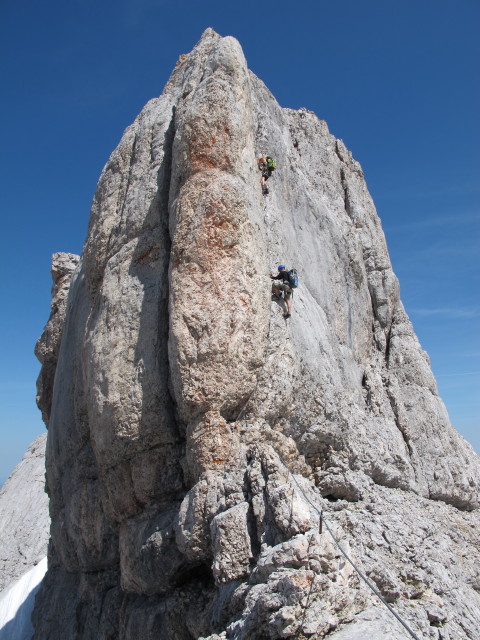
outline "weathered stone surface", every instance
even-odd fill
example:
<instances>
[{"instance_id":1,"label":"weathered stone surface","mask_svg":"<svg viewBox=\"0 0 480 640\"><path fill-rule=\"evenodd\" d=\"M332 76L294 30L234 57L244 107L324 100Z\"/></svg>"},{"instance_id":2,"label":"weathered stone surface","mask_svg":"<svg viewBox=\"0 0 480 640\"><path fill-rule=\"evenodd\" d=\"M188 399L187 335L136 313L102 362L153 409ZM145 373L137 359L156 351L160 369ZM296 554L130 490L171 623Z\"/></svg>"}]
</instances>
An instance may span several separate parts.
<instances>
[{"instance_id":1,"label":"weathered stone surface","mask_svg":"<svg viewBox=\"0 0 480 640\"><path fill-rule=\"evenodd\" d=\"M42 434L30 445L21 461L0 490L0 592L25 573L46 556L50 525L48 510L48 500L45 490L45 454L46 434Z\"/></svg>"},{"instance_id":2,"label":"weathered stone surface","mask_svg":"<svg viewBox=\"0 0 480 640\"><path fill-rule=\"evenodd\" d=\"M219 584L231 582L246 577L249 572L250 562L253 558L247 519L249 508L248 502L242 502L217 515L213 519L211 524L212 534L212 547L214 559L212 566L214 578Z\"/></svg>"},{"instance_id":3,"label":"weathered stone surface","mask_svg":"<svg viewBox=\"0 0 480 640\"><path fill-rule=\"evenodd\" d=\"M202 473L210 469L220 469L235 463L235 457L238 451L239 437L218 411L208 411L203 417L189 424L187 431L187 440L188 444L186 452L187 467L193 480L198 480Z\"/></svg>"},{"instance_id":4,"label":"weathered stone surface","mask_svg":"<svg viewBox=\"0 0 480 640\"><path fill-rule=\"evenodd\" d=\"M42 368L37 380L37 404L42 413L42 417L47 427L49 422L53 392L53 384L67 306L67 299L71 281L74 272L78 265L79 255L58 252L52 255L52 276L53 280L51 310L50 317L41 336L37 342L34 353L42 364Z\"/></svg>"},{"instance_id":5,"label":"weathered stone surface","mask_svg":"<svg viewBox=\"0 0 480 640\"><path fill-rule=\"evenodd\" d=\"M61 638L81 638L87 640L113 640L119 637L119 609L122 603L122 595L118 586L118 573L114 571L107 571L79 573L70 573L58 566L54 558L50 557L48 570L36 599L32 620L35 631L34 638Z\"/></svg>"},{"instance_id":6,"label":"weathered stone surface","mask_svg":"<svg viewBox=\"0 0 480 640\"><path fill-rule=\"evenodd\" d=\"M186 421L209 409L217 409L230 418L235 416L254 388L264 357L268 327L268 291L257 283L264 279L267 268L264 236L260 231L259 190L245 188L258 180L255 161L255 117L246 62L238 42L232 38L223 38L214 43L205 62L204 77L181 102L176 113L176 130L174 138L170 214L170 231L172 236L169 351L174 391L181 417Z\"/></svg>"},{"instance_id":7,"label":"weathered stone surface","mask_svg":"<svg viewBox=\"0 0 480 640\"><path fill-rule=\"evenodd\" d=\"M339 630L327 636L332 640L363 640L367 638L371 640L403 640L410 637L401 625L395 623L394 618L386 612L372 607L371 609L367 609L354 618L351 622Z\"/></svg>"},{"instance_id":8,"label":"weathered stone surface","mask_svg":"<svg viewBox=\"0 0 480 640\"><path fill-rule=\"evenodd\" d=\"M81 259L72 278L52 392L47 455L47 476L52 524L50 567L35 613L36 639L110 638L154 640L302 638L402 637L394 618L360 580L326 529L320 532L321 509L340 544L416 631L431 639L477 638L480 629L478 522L479 459L449 423L427 360L402 305L380 224L359 164L311 111L282 109L262 83L249 70L238 42L207 30L193 52L181 57L161 96L149 102L124 135L101 175L93 203L88 236ZM284 320L282 303L271 302L269 273L280 262L296 267L302 280L294 296L292 318ZM268 196L262 196L256 158L267 151L278 160ZM66 592L70 602L60 618L53 615ZM43 407L50 403L43 384Z\"/></svg>"},{"instance_id":9,"label":"weathered stone surface","mask_svg":"<svg viewBox=\"0 0 480 640\"><path fill-rule=\"evenodd\" d=\"M122 525L120 532L120 561L122 590L129 592L150 595L166 593L175 586L175 580L182 572L188 568L188 562L175 543L175 531L174 527L177 515L177 509L173 508L169 510L164 509L158 514L147 511L140 516L128 521Z\"/></svg>"}]
</instances>

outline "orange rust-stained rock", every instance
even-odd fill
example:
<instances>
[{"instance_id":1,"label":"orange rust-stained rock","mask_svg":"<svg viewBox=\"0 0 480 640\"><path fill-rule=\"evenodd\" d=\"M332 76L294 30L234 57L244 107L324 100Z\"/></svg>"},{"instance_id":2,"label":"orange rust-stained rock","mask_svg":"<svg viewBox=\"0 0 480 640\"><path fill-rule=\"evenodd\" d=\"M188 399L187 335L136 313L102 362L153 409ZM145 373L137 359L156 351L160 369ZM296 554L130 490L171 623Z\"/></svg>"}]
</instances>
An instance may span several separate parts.
<instances>
[{"instance_id":1,"label":"orange rust-stained rock","mask_svg":"<svg viewBox=\"0 0 480 640\"><path fill-rule=\"evenodd\" d=\"M259 223L259 207L253 196L258 190L258 176L254 167L255 151L253 137L248 134L254 118L250 102L244 98L249 76L240 50L223 40L217 46L223 48L232 68L218 66L207 82L197 86L187 98L204 107L201 117L185 108L179 111L174 148L178 151L172 184L180 185L170 201L170 223L172 241L170 303L170 333L169 350L174 394L181 419L187 424L209 410L215 410L231 420L254 387L265 351L268 328L268 286L259 289L256 285L267 274L265 238L254 231ZM228 92L229 102L219 98ZM183 179L175 180L177 173Z\"/></svg>"},{"instance_id":2,"label":"orange rust-stained rock","mask_svg":"<svg viewBox=\"0 0 480 640\"><path fill-rule=\"evenodd\" d=\"M193 480L197 481L203 472L221 467L234 462L238 454L239 444L238 436L218 411L208 411L203 418L190 425L187 431L187 463Z\"/></svg>"}]
</instances>

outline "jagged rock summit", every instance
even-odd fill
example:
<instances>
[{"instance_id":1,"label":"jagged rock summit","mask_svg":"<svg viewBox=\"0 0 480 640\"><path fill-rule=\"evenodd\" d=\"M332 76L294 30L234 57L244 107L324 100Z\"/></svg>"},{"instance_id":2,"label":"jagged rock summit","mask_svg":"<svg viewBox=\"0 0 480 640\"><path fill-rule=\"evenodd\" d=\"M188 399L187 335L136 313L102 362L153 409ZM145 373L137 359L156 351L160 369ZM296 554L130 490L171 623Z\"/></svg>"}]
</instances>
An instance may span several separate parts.
<instances>
[{"instance_id":1,"label":"jagged rock summit","mask_svg":"<svg viewBox=\"0 0 480 640\"><path fill-rule=\"evenodd\" d=\"M94 198L87 240L79 263L63 271L62 292L72 279L60 324L55 304L53 345L36 347L50 368L39 386L39 403L48 422L47 479L52 521L49 567L34 612L35 638L151 640L319 638L406 638L408 634L346 560L331 534L420 638L477 638L480 628L478 515L479 459L450 424L429 365L401 303L380 224L359 164L313 112L281 108L260 80L248 70L239 42L208 29L190 54L181 56L161 96L150 101L127 131L102 172ZM279 262L296 267L301 277L290 319L284 320L281 303L271 302L269 273ZM268 197L262 195L256 158L268 152L278 160ZM319 527L322 509L331 530Z\"/></svg>"}]
</instances>

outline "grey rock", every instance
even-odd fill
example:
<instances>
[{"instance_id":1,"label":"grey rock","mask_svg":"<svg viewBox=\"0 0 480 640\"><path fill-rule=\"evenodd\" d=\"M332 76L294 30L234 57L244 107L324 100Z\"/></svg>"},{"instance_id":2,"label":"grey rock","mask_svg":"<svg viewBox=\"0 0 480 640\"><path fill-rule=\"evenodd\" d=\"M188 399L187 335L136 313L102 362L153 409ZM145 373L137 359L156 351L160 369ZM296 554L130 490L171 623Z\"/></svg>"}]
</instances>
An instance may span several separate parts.
<instances>
[{"instance_id":1,"label":"grey rock","mask_svg":"<svg viewBox=\"0 0 480 640\"><path fill-rule=\"evenodd\" d=\"M188 562L175 543L175 534L174 525L177 514L177 509L173 508L169 510L164 509L158 515L147 511L140 516L127 521L121 527L119 540L122 586L123 591L149 595L165 593L172 589L179 574L188 568Z\"/></svg>"},{"instance_id":2,"label":"grey rock","mask_svg":"<svg viewBox=\"0 0 480 640\"><path fill-rule=\"evenodd\" d=\"M6 589L11 583L29 570L46 556L49 537L50 521L48 511L48 500L45 490L45 454L46 434L42 434L30 445L21 461L0 490L0 538L1 542L0 561L0 591Z\"/></svg>"},{"instance_id":3,"label":"grey rock","mask_svg":"<svg viewBox=\"0 0 480 640\"><path fill-rule=\"evenodd\" d=\"M382 229L358 162L311 111L281 109L263 83L249 71L238 41L207 30L191 53L181 57L161 96L150 101L125 133L101 174L92 206L89 231L82 257L72 275L64 322L57 332L54 382L42 383L41 406L48 422L47 475L53 529L49 570L37 600L34 618L36 638L217 639L312 637L401 637L395 620L344 557L344 551L420 634L430 638L478 638L480 613L477 536L480 460L450 424L430 367L400 300L398 282L392 270ZM296 267L301 277L290 319L284 320L282 302L272 302L269 273L280 262ZM278 159L268 196L262 195L256 158L267 151ZM58 617L65 593L69 604Z\"/></svg>"},{"instance_id":4,"label":"grey rock","mask_svg":"<svg viewBox=\"0 0 480 640\"><path fill-rule=\"evenodd\" d=\"M47 427L50 418L54 379L67 305L68 293L73 273L78 265L79 255L58 252L52 255L52 267L51 271L53 280L51 310L50 317L41 336L37 342L34 353L42 364L42 368L37 381L37 404L42 413L42 417Z\"/></svg>"},{"instance_id":5,"label":"grey rock","mask_svg":"<svg viewBox=\"0 0 480 640\"><path fill-rule=\"evenodd\" d=\"M250 562L253 557L247 521L247 517L250 506L247 502L242 502L222 512L214 517L211 524L212 534L212 548L214 557L212 567L214 578L219 583L231 582L248 576Z\"/></svg>"},{"instance_id":6,"label":"grey rock","mask_svg":"<svg viewBox=\"0 0 480 640\"><path fill-rule=\"evenodd\" d=\"M50 555L49 560L49 569L42 583L41 588L36 597L32 620L35 631L33 638L61 637L62 632L64 638L72 638L112 640L119 637L119 609L122 603L122 598L118 584L118 571L103 570L99 572L69 573L59 566L57 560Z\"/></svg>"},{"instance_id":7,"label":"grey rock","mask_svg":"<svg viewBox=\"0 0 480 640\"><path fill-rule=\"evenodd\" d=\"M372 607L360 613L352 621L342 628L328 636L333 640L365 640L366 637L372 640L384 640L387 638L390 640L404 640L410 636L407 633L401 626L395 624L388 612Z\"/></svg>"}]
</instances>

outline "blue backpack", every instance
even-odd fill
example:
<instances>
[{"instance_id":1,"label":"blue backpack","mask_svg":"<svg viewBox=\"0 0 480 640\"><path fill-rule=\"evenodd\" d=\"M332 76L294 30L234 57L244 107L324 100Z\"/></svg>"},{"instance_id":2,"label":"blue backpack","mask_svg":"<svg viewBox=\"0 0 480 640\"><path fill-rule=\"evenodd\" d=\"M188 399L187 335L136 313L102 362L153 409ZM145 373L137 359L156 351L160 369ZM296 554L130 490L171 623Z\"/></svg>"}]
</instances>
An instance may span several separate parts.
<instances>
[{"instance_id":1,"label":"blue backpack","mask_svg":"<svg viewBox=\"0 0 480 640\"><path fill-rule=\"evenodd\" d=\"M292 269L288 271L289 281L291 287L293 288L297 288L299 279L297 270L293 268Z\"/></svg>"}]
</instances>

